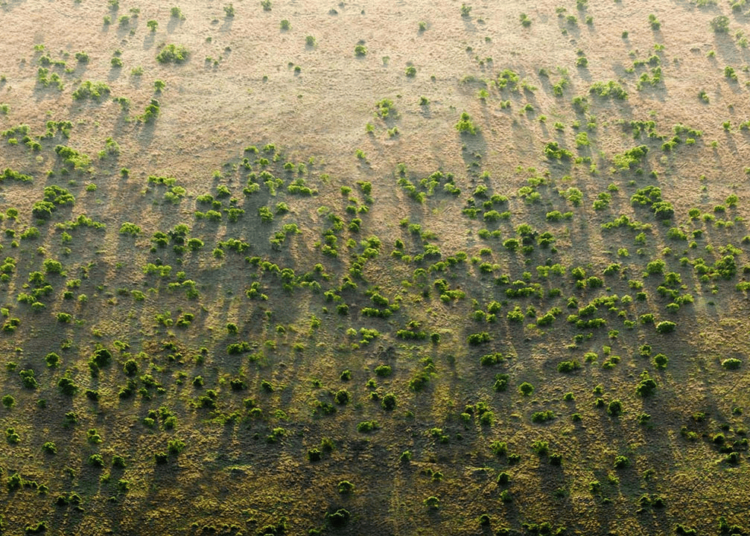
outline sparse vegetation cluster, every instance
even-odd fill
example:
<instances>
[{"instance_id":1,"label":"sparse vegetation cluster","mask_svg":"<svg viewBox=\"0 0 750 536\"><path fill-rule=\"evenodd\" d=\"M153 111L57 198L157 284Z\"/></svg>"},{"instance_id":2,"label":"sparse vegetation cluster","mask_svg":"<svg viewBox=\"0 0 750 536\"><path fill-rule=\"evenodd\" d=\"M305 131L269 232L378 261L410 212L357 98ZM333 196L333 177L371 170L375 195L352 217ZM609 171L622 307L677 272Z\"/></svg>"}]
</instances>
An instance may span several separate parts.
<instances>
[{"instance_id":1,"label":"sparse vegetation cluster","mask_svg":"<svg viewBox=\"0 0 750 536\"><path fill-rule=\"evenodd\" d=\"M750 132L745 1L605 2L578 0L557 6L495 2L403 5L391 12L377 5L259 2L127 6L115 0L96 6L76 1L30 15L11 1L1 7L11 38L0 58L0 417L5 436L0 471L5 487L0 515L2 534L644 534L748 534L746 478L750 397L745 386L750 247L744 154Z\"/></svg>"}]
</instances>

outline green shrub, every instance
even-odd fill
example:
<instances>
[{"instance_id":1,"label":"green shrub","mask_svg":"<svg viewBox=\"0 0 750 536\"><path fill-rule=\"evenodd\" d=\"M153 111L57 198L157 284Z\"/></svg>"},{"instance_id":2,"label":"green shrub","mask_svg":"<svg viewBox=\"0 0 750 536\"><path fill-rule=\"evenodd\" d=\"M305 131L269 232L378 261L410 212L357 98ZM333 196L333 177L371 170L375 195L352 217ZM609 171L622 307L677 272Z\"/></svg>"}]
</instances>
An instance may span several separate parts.
<instances>
[{"instance_id":1,"label":"green shrub","mask_svg":"<svg viewBox=\"0 0 750 536\"><path fill-rule=\"evenodd\" d=\"M520 384L518 389L520 394L524 396L529 396L533 393L534 389L533 385L527 382L522 382L524 383Z\"/></svg>"},{"instance_id":2,"label":"green shrub","mask_svg":"<svg viewBox=\"0 0 750 536\"><path fill-rule=\"evenodd\" d=\"M493 387L496 392L503 392L507 390L509 380L509 376L506 374L497 374L495 377L495 382Z\"/></svg>"},{"instance_id":3,"label":"green shrub","mask_svg":"<svg viewBox=\"0 0 750 536\"><path fill-rule=\"evenodd\" d=\"M357 431L361 433L369 433L379 428L379 424L375 421L362 421L357 426Z\"/></svg>"},{"instance_id":4,"label":"green shrub","mask_svg":"<svg viewBox=\"0 0 750 536\"><path fill-rule=\"evenodd\" d=\"M642 397L650 396L657 387L656 383L650 376L647 371L643 371L640 377L640 380L636 387L636 394Z\"/></svg>"},{"instance_id":5,"label":"green shrub","mask_svg":"<svg viewBox=\"0 0 750 536\"><path fill-rule=\"evenodd\" d=\"M458 132L462 134L468 134L475 135L477 131L476 127L473 123L468 113L464 112L461 115L459 120L455 127Z\"/></svg>"},{"instance_id":6,"label":"green shrub","mask_svg":"<svg viewBox=\"0 0 750 536\"><path fill-rule=\"evenodd\" d=\"M79 386L70 378L64 375L58 382L58 386L63 394L70 396L74 395L78 392Z\"/></svg>"},{"instance_id":7,"label":"green shrub","mask_svg":"<svg viewBox=\"0 0 750 536\"><path fill-rule=\"evenodd\" d=\"M710 21L710 25L715 33L727 33L729 30L730 19L726 16L722 15L714 18Z\"/></svg>"},{"instance_id":8,"label":"green shrub","mask_svg":"<svg viewBox=\"0 0 750 536\"><path fill-rule=\"evenodd\" d=\"M176 438L168 441L168 451L171 455L176 456L180 454L184 451L186 444L181 440Z\"/></svg>"},{"instance_id":9,"label":"green shrub","mask_svg":"<svg viewBox=\"0 0 750 536\"><path fill-rule=\"evenodd\" d=\"M350 518L350 514L347 510L342 508L335 511L335 512L327 514L327 520L332 527L339 528L345 526L348 522Z\"/></svg>"},{"instance_id":10,"label":"green shrub","mask_svg":"<svg viewBox=\"0 0 750 536\"><path fill-rule=\"evenodd\" d=\"M181 63L187 60L189 55L189 51L184 46L172 44L168 44L160 51L156 58L159 63Z\"/></svg>"},{"instance_id":11,"label":"green shrub","mask_svg":"<svg viewBox=\"0 0 750 536\"><path fill-rule=\"evenodd\" d=\"M392 370L390 366L386 365L381 365L375 368L375 374L381 377L387 377L391 375L392 374Z\"/></svg>"},{"instance_id":12,"label":"green shrub","mask_svg":"<svg viewBox=\"0 0 750 536\"><path fill-rule=\"evenodd\" d=\"M491 341L491 338L488 332L482 332L480 333L476 333L469 335L468 339L468 343L473 346L475 346L487 343Z\"/></svg>"},{"instance_id":13,"label":"green shrub","mask_svg":"<svg viewBox=\"0 0 750 536\"><path fill-rule=\"evenodd\" d=\"M339 482L337 486L338 492L341 494L350 494L354 491L355 487L352 483L346 480Z\"/></svg>"},{"instance_id":14,"label":"green shrub","mask_svg":"<svg viewBox=\"0 0 750 536\"><path fill-rule=\"evenodd\" d=\"M735 370L741 367L741 360L734 358L729 358L721 362L722 367L728 370Z\"/></svg>"},{"instance_id":15,"label":"green shrub","mask_svg":"<svg viewBox=\"0 0 750 536\"><path fill-rule=\"evenodd\" d=\"M554 419L556 416L554 412L550 410L545 411L532 413L531 420L534 423L543 423Z\"/></svg>"},{"instance_id":16,"label":"green shrub","mask_svg":"<svg viewBox=\"0 0 750 536\"><path fill-rule=\"evenodd\" d=\"M614 468L617 469L622 469L628 467L630 463L630 460L625 456L617 456L615 459L614 464Z\"/></svg>"},{"instance_id":17,"label":"green shrub","mask_svg":"<svg viewBox=\"0 0 750 536\"><path fill-rule=\"evenodd\" d=\"M14 428L11 427L6 429L6 439L8 443L13 444L18 444L20 441L20 435L16 432Z\"/></svg>"},{"instance_id":18,"label":"green shrub","mask_svg":"<svg viewBox=\"0 0 750 536\"><path fill-rule=\"evenodd\" d=\"M351 399L351 396L347 390L343 389L337 392L334 396L335 402L340 405L344 405L348 404Z\"/></svg>"},{"instance_id":19,"label":"green shrub","mask_svg":"<svg viewBox=\"0 0 750 536\"><path fill-rule=\"evenodd\" d=\"M619 416L623 410L623 406L621 400L613 400L608 404L607 412L612 416Z\"/></svg>"},{"instance_id":20,"label":"green shrub","mask_svg":"<svg viewBox=\"0 0 750 536\"><path fill-rule=\"evenodd\" d=\"M84 81L72 95L75 100L80 100L88 98L97 101L110 93L110 89L108 85L102 82L98 82Z\"/></svg>"},{"instance_id":21,"label":"green shrub","mask_svg":"<svg viewBox=\"0 0 750 536\"><path fill-rule=\"evenodd\" d=\"M629 96L622 86L617 81L610 81L608 82L596 82L590 87L589 91L591 94L595 94L601 98L613 97L622 100L626 99Z\"/></svg>"},{"instance_id":22,"label":"green shrub","mask_svg":"<svg viewBox=\"0 0 750 536\"><path fill-rule=\"evenodd\" d=\"M557 367L558 372L565 373L570 373L575 371L581 368L579 363L575 360L571 360L569 361L564 361L559 363Z\"/></svg>"},{"instance_id":23,"label":"green shrub","mask_svg":"<svg viewBox=\"0 0 750 536\"><path fill-rule=\"evenodd\" d=\"M672 322L668 321L662 321L656 325L656 331L663 334L670 333L674 331L676 324Z\"/></svg>"},{"instance_id":24,"label":"green shrub","mask_svg":"<svg viewBox=\"0 0 750 536\"><path fill-rule=\"evenodd\" d=\"M559 146L558 142L548 142L544 148L544 153L547 158L561 160L567 160L573 157L573 153L570 151Z\"/></svg>"},{"instance_id":25,"label":"green shrub","mask_svg":"<svg viewBox=\"0 0 750 536\"><path fill-rule=\"evenodd\" d=\"M654 367L658 369L664 369L667 367L669 360L665 355L660 353L654 356L653 361Z\"/></svg>"}]
</instances>

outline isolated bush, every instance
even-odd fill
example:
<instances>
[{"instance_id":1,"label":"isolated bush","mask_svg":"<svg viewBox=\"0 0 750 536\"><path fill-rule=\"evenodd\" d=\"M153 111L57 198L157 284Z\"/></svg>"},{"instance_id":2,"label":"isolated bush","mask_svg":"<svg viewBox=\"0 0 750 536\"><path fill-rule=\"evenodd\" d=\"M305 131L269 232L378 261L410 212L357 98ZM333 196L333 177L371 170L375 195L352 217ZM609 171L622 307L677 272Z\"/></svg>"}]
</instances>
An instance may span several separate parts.
<instances>
[{"instance_id":1,"label":"isolated bush","mask_svg":"<svg viewBox=\"0 0 750 536\"><path fill-rule=\"evenodd\" d=\"M623 406L621 400L613 400L608 404L607 412L612 416L617 416L621 414L623 410Z\"/></svg>"},{"instance_id":2,"label":"isolated bush","mask_svg":"<svg viewBox=\"0 0 750 536\"><path fill-rule=\"evenodd\" d=\"M341 494L349 494L353 492L355 488L354 484L346 480L339 482L337 486L338 492Z\"/></svg>"},{"instance_id":3,"label":"isolated bush","mask_svg":"<svg viewBox=\"0 0 750 536\"><path fill-rule=\"evenodd\" d=\"M532 423L543 423L555 419L555 413L550 410L545 410L547 411L536 412L532 414L531 419Z\"/></svg>"},{"instance_id":4,"label":"isolated bush","mask_svg":"<svg viewBox=\"0 0 750 536\"><path fill-rule=\"evenodd\" d=\"M34 371L31 368L26 370L22 370L18 372L22 380L23 386L28 389L35 389L38 387L38 383L35 377Z\"/></svg>"},{"instance_id":5,"label":"isolated bush","mask_svg":"<svg viewBox=\"0 0 750 536\"><path fill-rule=\"evenodd\" d=\"M497 392L503 392L507 390L509 379L509 375L500 373L495 376L495 382L492 388Z\"/></svg>"},{"instance_id":6,"label":"isolated bush","mask_svg":"<svg viewBox=\"0 0 750 536\"><path fill-rule=\"evenodd\" d=\"M473 346L484 344L490 342L491 338L488 332L482 332L481 333L477 333L469 335L468 339L468 343Z\"/></svg>"},{"instance_id":7,"label":"isolated bush","mask_svg":"<svg viewBox=\"0 0 750 536\"><path fill-rule=\"evenodd\" d=\"M639 396L644 397L648 396L653 393L657 386L656 382L650 377L647 371L643 371L640 377L641 378L639 382L636 387L636 392Z\"/></svg>"},{"instance_id":8,"label":"isolated bush","mask_svg":"<svg viewBox=\"0 0 750 536\"><path fill-rule=\"evenodd\" d=\"M125 362L123 367L124 373L128 376L132 376L136 375L138 371L138 367L137 363L134 359L130 359Z\"/></svg>"},{"instance_id":9,"label":"isolated bush","mask_svg":"<svg viewBox=\"0 0 750 536\"><path fill-rule=\"evenodd\" d=\"M189 53L187 49L184 46L172 44L168 44L162 49L156 57L157 61L161 63L181 63L187 60Z\"/></svg>"},{"instance_id":10,"label":"isolated bush","mask_svg":"<svg viewBox=\"0 0 750 536\"><path fill-rule=\"evenodd\" d=\"M20 436L16 431L14 428L11 427L6 429L6 439L8 443L13 444L18 444L20 441Z\"/></svg>"},{"instance_id":11,"label":"isolated bush","mask_svg":"<svg viewBox=\"0 0 750 536\"><path fill-rule=\"evenodd\" d=\"M381 377L387 377L391 375L392 371L391 367L387 365L381 365L375 368L375 374Z\"/></svg>"},{"instance_id":12,"label":"isolated bush","mask_svg":"<svg viewBox=\"0 0 750 536\"><path fill-rule=\"evenodd\" d=\"M630 463L629 459L625 456L617 456L614 461L614 468L617 469L622 469L627 467Z\"/></svg>"},{"instance_id":13,"label":"isolated bush","mask_svg":"<svg viewBox=\"0 0 750 536\"><path fill-rule=\"evenodd\" d=\"M562 373L568 373L573 372L581 368L580 364L575 360L571 360L569 361L565 361L558 363L557 370Z\"/></svg>"},{"instance_id":14,"label":"isolated bush","mask_svg":"<svg viewBox=\"0 0 750 536\"><path fill-rule=\"evenodd\" d=\"M475 135L477 131L476 127L473 123L468 113L464 112L461 115L459 120L455 127L458 132L462 134L470 134Z\"/></svg>"},{"instance_id":15,"label":"isolated bush","mask_svg":"<svg viewBox=\"0 0 750 536\"><path fill-rule=\"evenodd\" d=\"M334 399L337 404L342 405L349 403L351 397L348 391L344 389L341 389L334 395Z\"/></svg>"},{"instance_id":16,"label":"isolated bush","mask_svg":"<svg viewBox=\"0 0 750 536\"><path fill-rule=\"evenodd\" d=\"M390 411L394 410L397 404L396 397L393 393L388 393L383 397L382 402L382 406L385 410Z\"/></svg>"},{"instance_id":17,"label":"isolated bush","mask_svg":"<svg viewBox=\"0 0 750 536\"><path fill-rule=\"evenodd\" d=\"M345 509L339 509L334 512L327 515L327 519L332 527L339 528L345 526L348 522L350 518L350 513Z\"/></svg>"},{"instance_id":18,"label":"isolated bush","mask_svg":"<svg viewBox=\"0 0 750 536\"><path fill-rule=\"evenodd\" d=\"M63 394L70 396L74 395L78 392L79 386L70 378L66 376L59 379L58 384L57 384Z\"/></svg>"},{"instance_id":19,"label":"isolated bush","mask_svg":"<svg viewBox=\"0 0 750 536\"><path fill-rule=\"evenodd\" d=\"M710 21L710 25L714 32L719 33L727 33L729 30L730 19L726 16L722 15L714 18Z\"/></svg>"},{"instance_id":20,"label":"isolated bush","mask_svg":"<svg viewBox=\"0 0 750 536\"><path fill-rule=\"evenodd\" d=\"M357 431L361 433L369 433L379 428L379 424L375 421L362 421L357 426Z\"/></svg>"},{"instance_id":21,"label":"isolated bush","mask_svg":"<svg viewBox=\"0 0 750 536\"><path fill-rule=\"evenodd\" d=\"M654 356L653 361L655 368L660 369L664 369L666 368L669 361L669 359L665 355L660 353Z\"/></svg>"},{"instance_id":22,"label":"isolated bush","mask_svg":"<svg viewBox=\"0 0 750 536\"><path fill-rule=\"evenodd\" d=\"M722 362L722 367L728 370L735 370L741 367L741 360L734 358L730 358L723 361Z\"/></svg>"},{"instance_id":23,"label":"isolated bush","mask_svg":"<svg viewBox=\"0 0 750 536\"><path fill-rule=\"evenodd\" d=\"M662 321L656 325L656 332L664 334L673 332L676 326L675 322L666 321Z\"/></svg>"}]
</instances>

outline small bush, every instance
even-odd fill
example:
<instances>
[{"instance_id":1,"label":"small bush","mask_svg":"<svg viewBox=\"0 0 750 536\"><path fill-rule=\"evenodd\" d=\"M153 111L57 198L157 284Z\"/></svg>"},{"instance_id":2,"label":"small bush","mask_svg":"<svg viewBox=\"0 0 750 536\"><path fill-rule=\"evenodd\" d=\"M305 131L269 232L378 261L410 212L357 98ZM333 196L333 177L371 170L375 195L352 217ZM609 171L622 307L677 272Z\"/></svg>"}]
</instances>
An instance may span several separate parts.
<instances>
[{"instance_id":1,"label":"small bush","mask_svg":"<svg viewBox=\"0 0 750 536\"><path fill-rule=\"evenodd\" d=\"M540 412L536 412L532 414L531 421L534 423L543 423L554 419L556 416L554 412L550 410Z\"/></svg>"},{"instance_id":2,"label":"small bush","mask_svg":"<svg viewBox=\"0 0 750 536\"><path fill-rule=\"evenodd\" d=\"M334 512L327 515L327 519L332 527L339 528L345 526L348 522L350 518L350 513L345 509L339 509Z\"/></svg>"},{"instance_id":3,"label":"small bush","mask_svg":"<svg viewBox=\"0 0 750 536\"><path fill-rule=\"evenodd\" d=\"M676 324L672 322L668 321L664 321L656 324L656 331L663 334L670 333L674 331Z\"/></svg>"},{"instance_id":4,"label":"small bush","mask_svg":"<svg viewBox=\"0 0 750 536\"><path fill-rule=\"evenodd\" d=\"M741 367L741 360L734 358L730 358L723 361L722 362L722 367L728 370L735 370Z\"/></svg>"},{"instance_id":5,"label":"small bush","mask_svg":"<svg viewBox=\"0 0 750 536\"><path fill-rule=\"evenodd\" d=\"M183 46L172 44L168 44L159 53L156 58L159 63L182 63L188 59L189 53L187 49Z\"/></svg>"},{"instance_id":6,"label":"small bush","mask_svg":"<svg viewBox=\"0 0 750 536\"><path fill-rule=\"evenodd\" d=\"M455 127L458 132L462 134L468 134L475 135L477 131L476 127L473 123L468 113L464 112L461 115L459 120Z\"/></svg>"},{"instance_id":7,"label":"small bush","mask_svg":"<svg viewBox=\"0 0 750 536\"><path fill-rule=\"evenodd\" d=\"M484 344L490 342L491 338L488 332L482 332L481 333L477 333L469 335L468 339L468 343L473 346Z\"/></svg>"},{"instance_id":8,"label":"small bush","mask_svg":"<svg viewBox=\"0 0 750 536\"><path fill-rule=\"evenodd\" d=\"M655 368L660 369L665 369L667 366L669 361L668 357L661 353L654 356L653 361Z\"/></svg>"},{"instance_id":9,"label":"small bush","mask_svg":"<svg viewBox=\"0 0 750 536\"><path fill-rule=\"evenodd\" d=\"M636 387L636 392L639 396L644 397L651 395L657 387L656 383L649 375L647 371L644 371L641 375L640 380Z\"/></svg>"},{"instance_id":10,"label":"small bush","mask_svg":"<svg viewBox=\"0 0 750 536\"><path fill-rule=\"evenodd\" d=\"M59 379L58 384L57 384L63 394L70 396L74 395L79 391L79 386L69 377L66 376Z\"/></svg>"},{"instance_id":11,"label":"small bush","mask_svg":"<svg viewBox=\"0 0 750 536\"><path fill-rule=\"evenodd\" d=\"M710 25L715 33L726 33L729 31L729 27L730 21L728 17L722 15L714 18L710 21Z\"/></svg>"},{"instance_id":12,"label":"small bush","mask_svg":"<svg viewBox=\"0 0 750 536\"><path fill-rule=\"evenodd\" d=\"M621 400L613 400L608 404L607 412L612 416L619 416L623 410L623 406Z\"/></svg>"},{"instance_id":13,"label":"small bush","mask_svg":"<svg viewBox=\"0 0 750 536\"><path fill-rule=\"evenodd\" d=\"M334 399L337 404L342 405L348 404L351 399L351 397L348 391L343 389L337 392L334 396Z\"/></svg>"},{"instance_id":14,"label":"small bush","mask_svg":"<svg viewBox=\"0 0 750 536\"><path fill-rule=\"evenodd\" d=\"M375 421L362 421L357 426L357 431L361 433L369 433L379 428L379 424Z\"/></svg>"},{"instance_id":15,"label":"small bush","mask_svg":"<svg viewBox=\"0 0 750 536\"><path fill-rule=\"evenodd\" d=\"M565 373L570 373L575 371L581 368L579 363L575 359L570 361L564 361L558 364L557 368L558 372Z\"/></svg>"},{"instance_id":16,"label":"small bush","mask_svg":"<svg viewBox=\"0 0 750 536\"><path fill-rule=\"evenodd\" d=\"M630 463L630 460L625 456L617 456L615 459L614 464L614 468L617 469L622 469L628 467Z\"/></svg>"},{"instance_id":17,"label":"small bush","mask_svg":"<svg viewBox=\"0 0 750 536\"><path fill-rule=\"evenodd\" d=\"M377 367L376 366L375 371L376 375L380 377L387 377L391 375L392 374L392 370L390 366L386 365L381 365Z\"/></svg>"},{"instance_id":18,"label":"small bush","mask_svg":"<svg viewBox=\"0 0 750 536\"><path fill-rule=\"evenodd\" d=\"M339 493L342 494L350 494L354 491L355 487L351 482L345 480L340 482L339 481L337 488Z\"/></svg>"}]
</instances>

